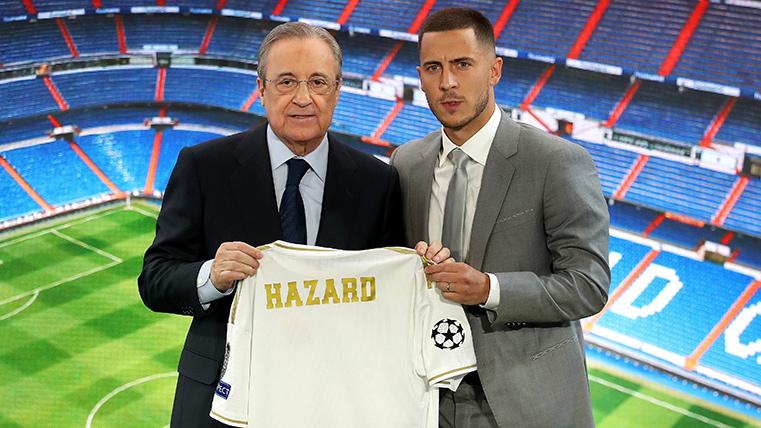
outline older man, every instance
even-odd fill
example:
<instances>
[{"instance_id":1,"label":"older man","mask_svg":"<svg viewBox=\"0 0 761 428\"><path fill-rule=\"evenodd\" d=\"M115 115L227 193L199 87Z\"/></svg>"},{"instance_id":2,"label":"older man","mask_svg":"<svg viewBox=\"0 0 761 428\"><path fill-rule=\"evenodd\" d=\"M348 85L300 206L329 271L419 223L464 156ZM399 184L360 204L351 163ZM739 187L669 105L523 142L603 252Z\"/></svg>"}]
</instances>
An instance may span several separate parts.
<instances>
[{"instance_id":1,"label":"older man","mask_svg":"<svg viewBox=\"0 0 761 428\"><path fill-rule=\"evenodd\" d=\"M461 8L443 9L429 16L421 27L419 43L421 89L443 129L397 148L391 162L400 172L408 241L442 239L458 262L432 266L426 269L447 299L467 306L479 371L466 377L456 392L442 391L441 427L588 427L593 425L580 319L598 312L606 302L610 278L607 262L608 242L608 213L592 158L580 147L531 127L515 123L495 104L494 87L501 79L502 59L496 56L493 28L487 19L477 11Z\"/></svg>"},{"instance_id":2,"label":"older man","mask_svg":"<svg viewBox=\"0 0 761 428\"><path fill-rule=\"evenodd\" d=\"M223 426L208 416L225 352L225 331L235 282L255 273L261 253L254 247L280 239L292 242L344 249L363 249L403 243L398 175L389 165L339 143L328 131L338 99L341 80L341 51L333 37L324 30L301 23L287 23L273 29L262 42L259 53L259 91L268 122L249 131L182 149L166 190L154 241L145 254L143 270L138 281L140 294L146 306L155 311L193 316L178 368L179 373L171 424L174 428Z\"/></svg>"}]
</instances>

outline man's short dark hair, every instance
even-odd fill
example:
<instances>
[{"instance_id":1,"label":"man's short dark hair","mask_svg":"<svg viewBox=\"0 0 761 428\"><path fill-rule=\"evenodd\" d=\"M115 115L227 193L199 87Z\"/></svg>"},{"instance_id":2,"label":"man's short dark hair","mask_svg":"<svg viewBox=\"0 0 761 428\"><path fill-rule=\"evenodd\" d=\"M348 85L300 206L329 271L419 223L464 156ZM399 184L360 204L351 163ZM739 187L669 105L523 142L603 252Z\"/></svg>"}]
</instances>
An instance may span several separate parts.
<instances>
[{"instance_id":1,"label":"man's short dark hair","mask_svg":"<svg viewBox=\"0 0 761 428\"><path fill-rule=\"evenodd\" d=\"M472 9L459 7L453 7L440 10L428 16L423 23L418 35L418 48L424 34L430 32L439 32L472 28L474 32L477 40L493 51L496 45L494 35L494 30L492 24L484 15L477 11Z\"/></svg>"}]
</instances>

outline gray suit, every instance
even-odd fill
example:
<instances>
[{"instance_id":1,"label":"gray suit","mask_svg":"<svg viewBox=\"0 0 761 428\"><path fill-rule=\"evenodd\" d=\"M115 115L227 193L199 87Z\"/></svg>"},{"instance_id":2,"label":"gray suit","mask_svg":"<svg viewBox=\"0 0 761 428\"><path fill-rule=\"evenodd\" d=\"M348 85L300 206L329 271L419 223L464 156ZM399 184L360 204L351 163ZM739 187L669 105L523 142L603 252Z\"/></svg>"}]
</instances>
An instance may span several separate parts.
<instances>
[{"instance_id":1,"label":"gray suit","mask_svg":"<svg viewBox=\"0 0 761 428\"><path fill-rule=\"evenodd\" d=\"M585 427L593 425L580 319L597 313L606 303L610 279L608 264L609 215L592 159L581 147L528 126L513 122L504 111L485 166L472 229L469 253L465 261L476 269L497 275L500 286L500 303L496 311L486 311L478 307L467 307L478 364L478 372L489 404L500 427ZM428 241L428 215L434 167L441 144L440 130L403 145L392 155L392 163L400 173L405 219L405 230L409 246L420 240Z\"/></svg>"}]
</instances>

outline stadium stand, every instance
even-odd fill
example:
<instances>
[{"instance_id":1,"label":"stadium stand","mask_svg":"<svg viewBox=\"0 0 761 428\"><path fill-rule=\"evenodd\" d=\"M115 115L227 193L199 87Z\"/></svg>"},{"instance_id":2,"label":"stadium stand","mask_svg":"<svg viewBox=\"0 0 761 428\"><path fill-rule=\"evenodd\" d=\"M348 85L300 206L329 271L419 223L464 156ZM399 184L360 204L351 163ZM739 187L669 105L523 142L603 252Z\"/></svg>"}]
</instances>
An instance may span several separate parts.
<instances>
[{"instance_id":1,"label":"stadium stand","mask_svg":"<svg viewBox=\"0 0 761 428\"><path fill-rule=\"evenodd\" d=\"M71 53L54 20L42 20L34 22L22 22L0 23L0 62L6 67L11 64L37 62L42 60L59 59L71 57Z\"/></svg>"},{"instance_id":2,"label":"stadium stand","mask_svg":"<svg viewBox=\"0 0 761 428\"><path fill-rule=\"evenodd\" d=\"M744 99L738 99L723 125L719 130L716 139L722 141L730 143L738 142L751 145L761 146L761 122L759 119L761 116L761 102Z\"/></svg>"},{"instance_id":3,"label":"stadium stand","mask_svg":"<svg viewBox=\"0 0 761 428\"><path fill-rule=\"evenodd\" d=\"M587 118L601 120L607 119L621 95L625 91L629 80L620 77L600 74L571 68L558 67L548 81L532 105L547 108L552 108L584 114ZM512 84L508 80L508 86Z\"/></svg>"},{"instance_id":4,"label":"stadium stand","mask_svg":"<svg viewBox=\"0 0 761 428\"><path fill-rule=\"evenodd\" d=\"M670 211L689 216L702 221L709 222L722 203L735 181L735 177L730 175L663 159L652 156L626 195L626 200L665 211Z\"/></svg>"},{"instance_id":5,"label":"stadium stand","mask_svg":"<svg viewBox=\"0 0 761 428\"><path fill-rule=\"evenodd\" d=\"M0 193L2 196L2 203L0 203L0 221L10 220L31 213L41 210L40 206L19 186L5 170L0 170ZM6 158L4 153L0 153L0 157Z\"/></svg>"},{"instance_id":6,"label":"stadium stand","mask_svg":"<svg viewBox=\"0 0 761 428\"><path fill-rule=\"evenodd\" d=\"M506 27L497 41L498 45L504 46L540 55L565 56L583 28L596 4L597 0L573 0L565 2L561 5L551 0L532 0L519 2Z\"/></svg>"},{"instance_id":7,"label":"stadium stand","mask_svg":"<svg viewBox=\"0 0 761 428\"><path fill-rule=\"evenodd\" d=\"M761 202L761 180L757 179L750 179L743 193L732 210L724 223L725 226L736 230L744 231L757 236L761 236L761 210L758 209Z\"/></svg>"},{"instance_id":8,"label":"stadium stand","mask_svg":"<svg viewBox=\"0 0 761 428\"><path fill-rule=\"evenodd\" d=\"M393 107L396 102L377 98L373 98L343 91L341 95L333 118L332 129L337 131L360 136L371 136L383 121L387 114Z\"/></svg>"},{"instance_id":9,"label":"stadium stand","mask_svg":"<svg viewBox=\"0 0 761 428\"><path fill-rule=\"evenodd\" d=\"M423 0L404 1L400 0L367 0L360 1L347 23L350 25L368 28L381 28L405 32L409 29L424 3Z\"/></svg>"},{"instance_id":10,"label":"stadium stand","mask_svg":"<svg viewBox=\"0 0 761 428\"><path fill-rule=\"evenodd\" d=\"M440 127L440 125L428 108L406 103L400 112L380 139L386 140L394 144L399 145L411 140L420 138Z\"/></svg>"},{"instance_id":11,"label":"stadium stand","mask_svg":"<svg viewBox=\"0 0 761 428\"><path fill-rule=\"evenodd\" d=\"M85 16L67 20L66 24L79 53L82 55L90 55L114 53L119 52L118 38L115 20L113 17L97 17Z\"/></svg>"},{"instance_id":12,"label":"stadium stand","mask_svg":"<svg viewBox=\"0 0 761 428\"><path fill-rule=\"evenodd\" d=\"M761 88L761 75L758 71L761 67L761 10L750 8L742 8L713 1L702 19L674 71L676 75L734 86L757 88Z\"/></svg>"},{"instance_id":13,"label":"stadium stand","mask_svg":"<svg viewBox=\"0 0 761 428\"><path fill-rule=\"evenodd\" d=\"M674 87L666 87L662 85L650 82L643 82L634 98L617 123L616 128L638 132L638 133L694 145L699 143L714 116L718 113L724 101L724 97L685 89L681 91Z\"/></svg>"},{"instance_id":14,"label":"stadium stand","mask_svg":"<svg viewBox=\"0 0 761 428\"><path fill-rule=\"evenodd\" d=\"M272 27L261 22L243 18L223 17L218 21L207 52L211 55L216 55L224 57L229 57L252 61L256 59L260 44L267 32Z\"/></svg>"},{"instance_id":15,"label":"stadium stand","mask_svg":"<svg viewBox=\"0 0 761 428\"><path fill-rule=\"evenodd\" d=\"M678 0L667 0L653 3L634 0L618 0L610 4L599 24L582 53L579 59L623 66L648 73L658 73L660 67L691 11L695 3Z\"/></svg>"},{"instance_id":16,"label":"stadium stand","mask_svg":"<svg viewBox=\"0 0 761 428\"><path fill-rule=\"evenodd\" d=\"M141 50L144 46L157 44L166 45L176 45L180 50L197 51L201 44L209 20L208 17L192 15L184 16L164 15L160 16L148 15L124 15L124 27L128 50Z\"/></svg>"},{"instance_id":17,"label":"stadium stand","mask_svg":"<svg viewBox=\"0 0 761 428\"><path fill-rule=\"evenodd\" d=\"M77 141L80 146L88 155L114 183L122 191L142 190L145 183L151 152L153 133L146 131L120 131L78 137Z\"/></svg>"},{"instance_id":18,"label":"stadium stand","mask_svg":"<svg viewBox=\"0 0 761 428\"><path fill-rule=\"evenodd\" d=\"M51 76L64 99L69 103L70 107L74 108L114 103L153 101L155 92L156 70L151 67L122 67L115 69L101 70L86 70L82 72L62 73L57 73ZM94 90L96 82L98 90Z\"/></svg>"},{"instance_id":19,"label":"stadium stand","mask_svg":"<svg viewBox=\"0 0 761 428\"><path fill-rule=\"evenodd\" d=\"M248 73L239 73L224 69L188 68L171 67L167 72L165 87L165 100L170 101L177 101L216 106L237 110L241 108L256 87L256 76Z\"/></svg>"},{"instance_id":20,"label":"stadium stand","mask_svg":"<svg viewBox=\"0 0 761 428\"><path fill-rule=\"evenodd\" d=\"M347 4L346 0L326 0L317 2L306 0L290 0L286 3L281 15L285 16L306 17L312 19L316 19L329 22L336 22L341 15Z\"/></svg>"},{"instance_id":21,"label":"stadium stand","mask_svg":"<svg viewBox=\"0 0 761 428\"><path fill-rule=\"evenodd\" d=\"M46 113L56 111L58 107L41 79L32 77L4 81L0 81L0 99L5 100L25 100L20 104L9 102L0 103L0 121L10 119L15 119L42 113Z\"/></svg>"},{"instance_id":22,"label":"stadium stand","mask_svg":"<svg viewBox=\"0 0 761 428\"><path fill-rule=\"evenodd\" d=\"M590 143L580 140L572 140L586 149L590 154L595 162L601 182L603 192L606 196L611 197L629 172L637 157L636 153L599 144Z\"/></svg>"}]
</instances>

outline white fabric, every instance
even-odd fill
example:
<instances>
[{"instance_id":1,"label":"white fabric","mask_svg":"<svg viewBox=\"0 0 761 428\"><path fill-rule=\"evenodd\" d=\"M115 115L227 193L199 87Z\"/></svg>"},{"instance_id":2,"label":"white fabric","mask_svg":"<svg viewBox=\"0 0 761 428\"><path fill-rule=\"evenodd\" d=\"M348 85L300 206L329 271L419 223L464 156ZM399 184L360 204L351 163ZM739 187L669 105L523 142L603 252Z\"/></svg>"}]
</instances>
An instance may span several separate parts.
<instances>
[{"instance_id":1,"label":"white fabric","mask_svg":"<svg viewBox=\"0 0 761 428\"><path fill-rule=\"evenodd\" d=\"M228 350L210 416L229 425L263 427L416 427L438 427L438 387L450 387L450 380L477 369L470 327L461 306L444 300L436 287L426 281L422 259L409 249L391 248L357 251L344 251L278 242L265 246L258 274L239 283L230 312L227 341ZM433 329L445 325L462 328L462 333L437 346L446 336ZM330 293L332 283L336 294Z\"/></svg>"}]
</instances>

